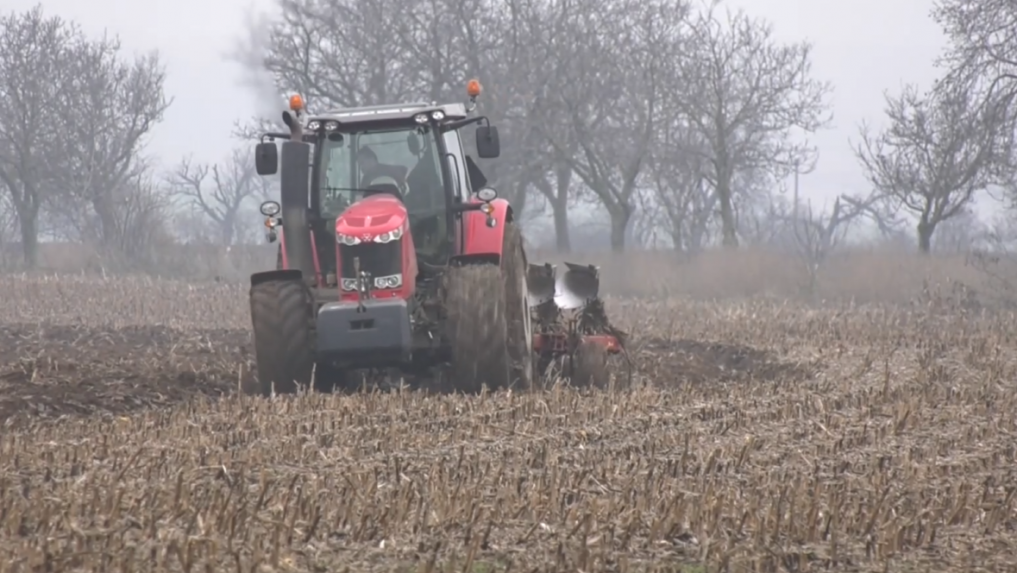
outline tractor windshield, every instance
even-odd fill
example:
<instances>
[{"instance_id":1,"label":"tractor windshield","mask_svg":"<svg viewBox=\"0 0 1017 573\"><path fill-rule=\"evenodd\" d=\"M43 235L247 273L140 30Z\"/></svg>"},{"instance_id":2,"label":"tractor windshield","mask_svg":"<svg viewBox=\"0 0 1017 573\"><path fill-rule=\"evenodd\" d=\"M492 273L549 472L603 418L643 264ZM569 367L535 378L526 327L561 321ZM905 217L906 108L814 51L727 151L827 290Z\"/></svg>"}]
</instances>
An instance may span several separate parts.
<instances>
[{"instance_id":1,"label":"tractor windshield","mask_svg":"<svg viewBox=\"0 0 1017 573\"><path fill-rule=\"evenodd\" d=\"M330 135L323 142L320 182L321 215L331 220L339 216L345 208L363 197L372 187L398 191L412 219L442 213L445 208L445 196L437 146L433 133L428 127L405 128L355 132Z\"/></svg>"}]
</instances>

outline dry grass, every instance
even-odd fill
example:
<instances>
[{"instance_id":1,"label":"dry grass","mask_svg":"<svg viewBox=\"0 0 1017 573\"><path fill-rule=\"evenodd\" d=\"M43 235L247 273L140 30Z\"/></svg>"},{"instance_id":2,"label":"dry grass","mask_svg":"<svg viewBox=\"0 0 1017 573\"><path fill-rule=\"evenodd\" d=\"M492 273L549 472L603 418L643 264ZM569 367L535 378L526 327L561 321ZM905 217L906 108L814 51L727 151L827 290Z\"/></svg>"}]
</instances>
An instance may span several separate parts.
<instances>
[{"instance_id":1,"label":"dry grass","mask_svg":"<svg viewBox=\"0 0 1017 573\"><path fill-rule=\"evenodd\" d=\"M635 335L636 389L589 394L559 387L541 395L501 394L466 398L402 393L257 399L232 393L250 368L246 287L226 284L192 285L131 279L0 277L0 416L8 421L0 434L0 571L580 571L971 571L1014 570L1017 560L1014 469L1017 465L1017 345L1012 314L972 311L926 295L905 306L805 306L771 300L694 301L684 297L609 301L608 311Z\"/></svg>"}]
</instances>

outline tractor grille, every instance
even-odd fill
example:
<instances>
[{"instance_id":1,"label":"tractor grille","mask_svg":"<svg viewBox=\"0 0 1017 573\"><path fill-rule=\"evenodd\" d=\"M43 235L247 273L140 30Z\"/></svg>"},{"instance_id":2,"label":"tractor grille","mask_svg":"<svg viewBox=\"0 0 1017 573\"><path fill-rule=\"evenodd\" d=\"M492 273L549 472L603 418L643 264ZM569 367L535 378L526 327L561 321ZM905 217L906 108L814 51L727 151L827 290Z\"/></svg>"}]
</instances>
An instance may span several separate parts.
<instances>
[{"instance_id":1,"label":"tractor grille","mask_svg":"<svg viewBox=\"0 0 1017 573\"><path fill-rule=\"evenodd\" d=\"M339 253L342 278L356 278L354 267L354 258L359 257L360 263L360 270L368 272L372 277L380 277L389 276L401 273L401 249L402 239L384 243L363 243L351 246L342 244L339 245Z\"/></svg>"}]
</instances>

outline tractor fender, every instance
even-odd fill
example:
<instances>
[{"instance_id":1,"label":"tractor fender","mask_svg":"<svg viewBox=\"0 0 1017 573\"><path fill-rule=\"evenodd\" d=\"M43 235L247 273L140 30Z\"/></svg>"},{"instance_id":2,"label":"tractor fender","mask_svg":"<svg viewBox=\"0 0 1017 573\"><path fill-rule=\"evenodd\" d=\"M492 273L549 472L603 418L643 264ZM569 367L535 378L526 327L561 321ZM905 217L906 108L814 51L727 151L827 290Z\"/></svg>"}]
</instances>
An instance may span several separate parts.
<instances>
[{"instance_id":1,"label":"tractor fender","mask_svg":"<svg viewBox=\"0 0 1017 573\"><path fill-rule=\"evenodd\" d=\"M494 218L496 224L492 227L488 226L488 215L480 211L468 211L464 213L463 221L464 247L462 255L456 258L464 261L473 260L488 262L499 264L502 252L505 228L506 223L513 220L512 209L508 201L502 198L497 198L490 203L494 209L490 216Z\"/></svg>"},{"instance_id":2,"label":"tractor fender","mask_svg":"<svg viewBox=\"0 0 1017 573\"><path fill-rule=\"evenodd\" d=\"M277 280L282 281L302 281L302 271L293 269L284 269L282 270L274 270L259 272L251 275L250 280L252 288L264 283Z\"/></svg>"}]
</instances>

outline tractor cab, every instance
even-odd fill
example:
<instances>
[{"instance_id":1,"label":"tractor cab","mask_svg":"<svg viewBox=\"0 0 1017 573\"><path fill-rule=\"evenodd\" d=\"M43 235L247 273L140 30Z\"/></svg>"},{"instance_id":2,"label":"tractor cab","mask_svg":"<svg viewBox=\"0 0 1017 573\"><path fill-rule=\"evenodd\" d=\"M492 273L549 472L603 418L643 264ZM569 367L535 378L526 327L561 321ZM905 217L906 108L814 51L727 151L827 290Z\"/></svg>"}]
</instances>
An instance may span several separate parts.
<instances>
[{"instance_id":1,"label":"tractor cab","mask_svg":"<svg viewBox=\"0 0 1017 573\"><path fill-rule=\"evenodd\" d=\"M337 109L309 115L298 95L291 99L290 111L282 115L290 134L266 133L256 150L256 167L260 176L276 173L280 160L275 141L282 138L281 204L270 201L263 205L270 240L281 239L277 269L299 269L313 286L340 289L343 298L356 296L362 277L371 276L371 286L406 299L417 279L445 268L454 257L464 255L469 215L490 214L495 193L472 157L466 154L460 132L467 125L483 123L475 131L477 155L485 159L499 156L500 147L496 128L487 124L484 117L470 117L481 88L475 81L468 86L469 104L416 103ZM284 230L309 228L307 236L277 232L279 226Z\"/></svg>"}]
</instances>

